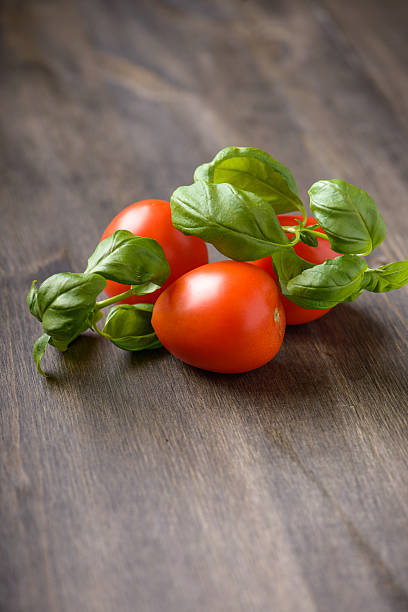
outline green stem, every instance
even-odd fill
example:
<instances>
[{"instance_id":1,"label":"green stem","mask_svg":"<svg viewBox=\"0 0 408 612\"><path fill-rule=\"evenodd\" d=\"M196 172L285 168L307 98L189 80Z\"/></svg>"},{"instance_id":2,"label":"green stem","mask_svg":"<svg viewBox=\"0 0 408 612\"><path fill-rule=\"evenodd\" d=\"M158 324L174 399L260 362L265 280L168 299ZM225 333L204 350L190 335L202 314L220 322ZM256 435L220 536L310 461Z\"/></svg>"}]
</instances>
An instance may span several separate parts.
<instances>
[{"instance_id":1,"label":"green stem","mask_svg":"<svg viewBox=\"0 0 408 612\"><path fill-rule=\"evenodd\" d=\"M99 310L117 302L127 298L130 297L135 294L135 292L133 288L132 288L128 290L111 298L98 302L97 301L94 309Z\"/></svg>"},{"instance_id":2,"label":"green stem","mask_svg":"<svg viewBox=\"0 0 408 612\"><path fill-rule=\"evenodd\" d=\"M318 231L310 229L307 228L309 227L304 227L302 231L305 231L313 234L317 237L327 240L329 240L328 236L325 233Z\"/></svg>"},{"instance_id":3,"label":"green stem","mask_svg":"<svg viewBox=\"0 0 408 612\"><path fill-rule=\"evenodd\" d=\"M290 233L297 235L301 232L305 232L305 231L313 234L320 238L324 239L329 240L329 239L326 234L309 228L310 227L304 226L305 227L299 226L282 226L282 230L285 232Z\"/></svg>"},{"instance_id":4,"label":"green stem","mask_svg":"<svg viewBox=\"0 0 408 612\"><path fill-rule=\"evenodd\" d=\"M302 230L303 232L303 227L299 225L295 226L282 226L281 230L282 229L285 232L295 234L299 232L299 227L301 232Z\"/></svg>"},{"instance_id":5,"label":"green stem","mask_svg":"<svg viewBox=\"0 0 408 612\"><path fill-rule=\"evenodd\" d=\"M92 330L99 334L101 336L105 338L109 338L110 337L97 327L96 323L93 323L92 326Z\"/></svg>"},{"instance_id":6,"label":"green stem","mask_svg":"<svg viewBox=\"0 0 408 612\"><path fill-rule=\"evenodd\" d=\"M91 325L91 329L101 336L104 337L110 337L97 327L97 323L99 320L103 318L102 314L99 310L95 310L93 314L93 317Z\"/></svg>"},{"instance_id":7,"label":"green stem","mask_svg":"<svg viewBox=\"0 0 408 612\"><path fill-rule=\"evenodd\" d=\"M289 241L290 242L285 245L282 246L292 247L297 244L300 240L300 232L303 231L303 226L299 224L300 225L292 226L282 226L282 230L285 232L290 233L295 235L294 239Z\"/></svg>"},{"instance_id":8,"label":"green stem","mask_svg":"<svg viewBox=\"0 0 408 612\"><path fill-rule=\"evenodd\" d=\"M287 244L283 246L288 246L292 247L294 246L301 241L300 234L300 232L293 232L291 233L295 233L295 238Z\"/></svg>"}]
</instances>

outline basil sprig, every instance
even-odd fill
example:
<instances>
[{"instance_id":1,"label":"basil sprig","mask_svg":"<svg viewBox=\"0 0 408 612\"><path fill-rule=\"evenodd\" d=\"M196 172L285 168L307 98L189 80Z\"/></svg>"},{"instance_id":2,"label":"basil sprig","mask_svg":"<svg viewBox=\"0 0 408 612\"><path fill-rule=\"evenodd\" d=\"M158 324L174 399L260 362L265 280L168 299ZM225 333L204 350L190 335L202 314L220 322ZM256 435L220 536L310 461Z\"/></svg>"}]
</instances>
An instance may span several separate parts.
<instances>
[{"instance_id":1,"label":"basil sprig","mask_svg":"<svg viewBox=\"0 0 408 612\"><path fill-rule=\"evenodd\" d=\"M83 273L59 273L49 277L38 287L34 280L27 296L27 304L32 314L42 323L43 333L34 344L33 356L39 373L44 375L40 363L49 343L61 351L65 351L72 342L83 332L89 328L108 338L116 345L129 350L140 350L144 348L154 348L160 345L150 324L152 305L119 306L112 309L107 318L102 332L97 328L97 323L102 317L101 309L133 295L140 295L152 292L159 288L169 276L170 269L161 246L152 239L136 237L131 232L119 230L99 244L89 259L87 270ZM131 285L129 289L118 295L100 302L95 301L107 283L107 278L120 283Z\"/></svg>"},{"instance_id":2,"label":"basil sprig","mask_svg":"<svg viewBox=\"0 0 408 612\"><path fill-rule=\"evenodd\" d=\"M211 162L200 165L195 171L193 185L178 188L173 194L171 200L172 217L174 225L185 234L194 234L213 244L222 254L237 260L252 260L271 255L282 293L289 300L306 309L326 309L342 302L355 300L363 291L382 292L400 288L408 283L408 261L396 262L374 270L369 269L363 257L371 252L384 240L386 233L385 223L374 200L364 191L341 180L324 180L316 182L309 190L311 209L317 221L315 226L306 226L307 213L299 197L295 181L290 171L266 153L252 147L228 147L219 152ZM292 247L299 241L313 247L318 246L318 237L328 240L332 249L339 253L339 257L319 265L309 263L297 256ZM303 214L297 225L280 227L276 214L296 210ZM286 233L294 237L289 240Z\"/></svg>"},{"instance_id":3,"label":"basil sprig","mask_svg":"<svg viewBox=\"0 0 408 612\"><path fill-rule=\"evenodd\" d=\"M171 197L173 225L186 235L196 235L213 244L222 254L240 261L253 260L271 255L282 293L289 300L306 309L326 309L342 302L355 300L365 290L378 293L401 288L408 283L408 261L396 262L371 270L363 258L384 240L386 233L385 224L374 200L364 191L341 180L319 180L309 190L312 211L317 220L316 225L307 226L307 214L291 171L266 153L252 147L227 147L210 162L196 168L193 185L178 187ZM79 334L89 328L126 350L140 350L161 346L151 326L152 305L142 304L113 306L101 331L97 325L102 317L101 309L132 296L153 292L163 284L169 275L170 269L161 246L152 239L138 237L124 230L119 230L99 244L89 259L85 273L62 273L51 276L38 287L35 280L27 294L27 303L31 313L42 323L43 333L34 344L33 355L39 373L43 374L40 363L49 343L63 352ZM317 265L305 261L296 254L293 248L299 241L315 248L319 238L327 240L339 256ZM119 295L97 302L97 297L106 285L108 279L131 287ZM295 226L281 226L276 214L298 211L302 214Z\"/></svg>"}]
</instances>

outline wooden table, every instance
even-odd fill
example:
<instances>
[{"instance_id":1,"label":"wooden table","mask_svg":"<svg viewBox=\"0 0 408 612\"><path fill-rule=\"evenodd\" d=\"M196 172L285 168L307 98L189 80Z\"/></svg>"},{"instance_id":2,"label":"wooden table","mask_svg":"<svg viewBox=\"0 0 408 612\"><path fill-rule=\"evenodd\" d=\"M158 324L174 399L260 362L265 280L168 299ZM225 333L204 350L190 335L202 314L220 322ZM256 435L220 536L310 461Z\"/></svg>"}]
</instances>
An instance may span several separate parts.
<instances>
[{"instance_id":1,"label":"wooden table","mask_svg":"<svg viewBox=\"0 0 408 612\"><path fill-rule=\"evenodd\" d=\"M37 376L30 352L40 327L25 306L25 296L31 281L61 271L81 271L108 221L122 207L145 196L168 199L174 187L191 182L193 168L229 144L256 145L292 168L302 193L318 178L341 177L367 190L381 205L389 236L370 263L378 264L408 257L407 71L407 2L360 0L254 0L52 1L22 2L3 0L1 16L1 311L1 427L0 609L4 612L303 612L404 611L408 610L407 289L381 295L366 294L353 304L340 306L319 321L288 330L283 349L269 365L246 375L215 375L186 366L162 350L147 354L126 354L95 335L81 338L63 355L50 348L43 361L51 379Z\"/></svg>"}]
</instances>

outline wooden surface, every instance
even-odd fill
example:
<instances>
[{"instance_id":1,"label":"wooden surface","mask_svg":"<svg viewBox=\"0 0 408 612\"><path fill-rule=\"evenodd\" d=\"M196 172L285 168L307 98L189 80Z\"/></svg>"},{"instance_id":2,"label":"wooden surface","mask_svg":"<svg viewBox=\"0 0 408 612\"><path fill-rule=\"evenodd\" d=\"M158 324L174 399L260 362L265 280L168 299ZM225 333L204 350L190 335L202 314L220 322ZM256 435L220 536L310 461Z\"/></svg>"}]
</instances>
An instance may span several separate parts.
<instances>
[{"instance_id":1,"label":"wooden surface","mask_svg":"<svg viewBox=\"0 0 408 612\"><path fill-rule=\"evenodd\" d=\"M289 329L281 353L266 367L243 376L214 375L188 367L161 350L144 355L128 354L93 336L80 338L64 356L50 349L43 365L54 376L47 382L36 374L30 351L40 327L24 305L30 282L58 271L81 270L110 218L125 205L146 197L168 198L174 187L191 182L193 168L230 143L264 148L292 169L303 194L316 179L339 177L365 188L379 202L390 234L374 259L377 264L408 257L407 70L406 1L275 0L29 1L3 0L1 7L0 111L1 323L0 611L5 612L344 612L400 612L408 610L407 289L380 296L368 294L309 325Z\"/></svg>"}]
</instances>

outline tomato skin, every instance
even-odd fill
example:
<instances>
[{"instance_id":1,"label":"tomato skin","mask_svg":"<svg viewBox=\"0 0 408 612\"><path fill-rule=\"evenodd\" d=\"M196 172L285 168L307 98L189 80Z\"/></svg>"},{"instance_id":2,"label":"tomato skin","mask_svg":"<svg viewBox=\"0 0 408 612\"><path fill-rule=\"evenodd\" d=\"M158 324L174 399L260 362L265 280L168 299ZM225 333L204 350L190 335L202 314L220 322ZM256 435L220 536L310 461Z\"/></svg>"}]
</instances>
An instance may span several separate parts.
<instances>
[{"instance_id":1,"label":"tomato skin","mask_svg":"<svg viewBox=\"0 0 408 612\"><path fill-rule=\"evenodd\" d=\"M294 248L296 254L311 263L318 264L322 263L327 259L332 259L340 255L331 249L328 241L322 238L318 238L318 247L313 247L299 242ZM286 314L286 321L287 325L294 325L306 323L317 319L326 314L330 309L317 309L313 310L305 309L295 304L282 295L281 298ZM267 272L277 282L277 278L272 263L271 256L257 260L249 262ZM281 226L289 226L297 224L296 219L302 219L301 215L283 214L285 215L277 215ZM316 220L308 216L306 226L316 224ZM289 239L294 235L288 234Z\"/></svg>"},{"instance_id":2,"label":"tomato skin","mask_svg":"<svg viewBox=\"0 0 408 612\"><path fill-rule=\"evenodd\" d=\"M128 230L139 236L153 238L162 246L171 269L171 274L162 287L153 293L141 296L133 296L120 303L154 303L163 290L172 283L175 279L189 271L208 262L208 254L206 244L201 238L194 236L186 236L174 227L171 220L171 211L169 202L155 199L149 199L136 202L120 211L109 224L102 235L101 240L113 234L116 230L123 229ZM113 281L107 281L107 285L104 291L108 297L112 297L127 290L130 286L117 283Z\"/></svg>"},{"instance_id":3,"label":"tomato skin","mask_svg":"<svg viewBox=\"0 0 408 612\"><path fill-rule=\"evenodd\" d=\"M232 261L220 261L196 268L178 279L161 294L153 308L152 325L159 339L167 350L184 362L202 369L215 372L230 373L246 372L261 366L271 360L279 350L283 340L286 325L284 309L281 302L277 285L265 272L247 263Z\"/></svg>"}]
</instances>

